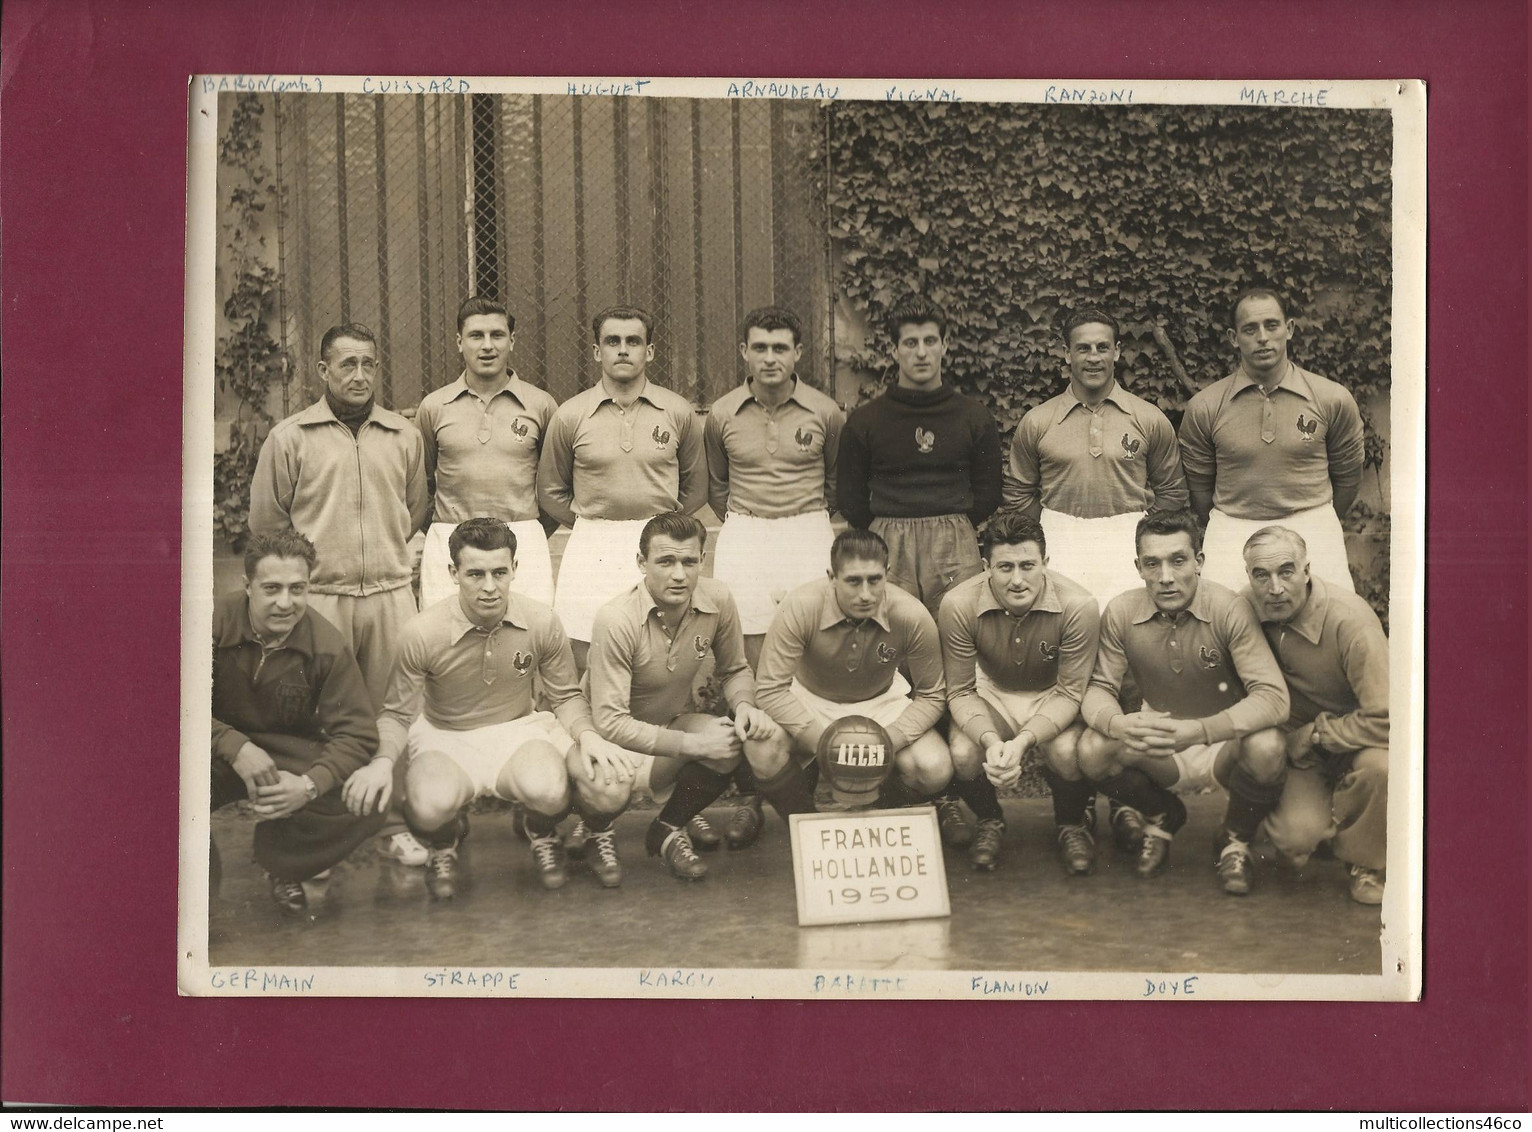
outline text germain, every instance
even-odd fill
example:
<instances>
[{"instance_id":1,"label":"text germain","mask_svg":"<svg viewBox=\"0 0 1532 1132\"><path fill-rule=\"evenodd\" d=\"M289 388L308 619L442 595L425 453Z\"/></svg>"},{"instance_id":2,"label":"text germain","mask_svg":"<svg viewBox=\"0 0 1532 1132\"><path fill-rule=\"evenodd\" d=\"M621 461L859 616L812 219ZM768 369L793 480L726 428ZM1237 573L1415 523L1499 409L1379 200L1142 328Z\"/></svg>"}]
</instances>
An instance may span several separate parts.
<instances>
[{"instance_id":1,"label":"text germain","mask_svg":"<svg viewBox=\"0 0 1532 1132\"><path fill-rule=\"evenodd\" d=\"M228 971L212 970L210 978L211 985L216 989L251 990L263 993L272 992L280 993L285 992L306 993L314 989L315 975L296 976L250 968L251 969Z\"/></svg>"}]
</instances>

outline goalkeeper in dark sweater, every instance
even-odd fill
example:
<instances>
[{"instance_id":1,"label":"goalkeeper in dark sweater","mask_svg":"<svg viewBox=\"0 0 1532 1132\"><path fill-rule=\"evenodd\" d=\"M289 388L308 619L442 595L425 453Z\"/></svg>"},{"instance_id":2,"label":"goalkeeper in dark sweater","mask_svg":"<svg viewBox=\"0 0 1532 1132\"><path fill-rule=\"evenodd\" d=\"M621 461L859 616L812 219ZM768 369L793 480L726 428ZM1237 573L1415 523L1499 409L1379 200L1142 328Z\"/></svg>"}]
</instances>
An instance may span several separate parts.
<instances>
[{"instance_id":1,"label":"goalkeeper in dark sweater","mask_svg":"<svg viewBox=\"0 0 1532 1132\"><path fill-rule=\"evenodd\" d=\"M840 439L837 481L838 504L851 527L867 528L880 535L889 547L888 580L921 599L934 618L947 591L983 571L975 529L998 508L1002 494L1001 443L989 408L942 383L942 361L947 345L947 319L941 308L923 296L911 295L896 303L887 320L899 373L894 387L849 414ZM941 807L943 837L954 846L967 845L973 835L957 808L956 794L949 794ZM982 774L974 787L986 796L968 800L980 818L1000 819L999 803Z\"/></svg>"}]
</instances>

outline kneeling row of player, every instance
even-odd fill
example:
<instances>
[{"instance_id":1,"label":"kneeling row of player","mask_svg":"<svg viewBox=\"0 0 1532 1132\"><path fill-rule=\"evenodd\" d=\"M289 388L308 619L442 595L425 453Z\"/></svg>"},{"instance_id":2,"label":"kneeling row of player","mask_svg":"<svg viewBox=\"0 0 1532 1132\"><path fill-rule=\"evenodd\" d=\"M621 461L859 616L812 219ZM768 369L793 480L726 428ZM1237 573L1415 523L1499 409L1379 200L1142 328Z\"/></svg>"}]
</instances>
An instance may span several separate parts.
<instances>
[{"instance_id":1,"label":"kneeling row of player","mask_svg":"<svg viewBox=\"0 0 1532 1132\"><path fill-rule=\"evenodd\" d=\"M423 610L405 631L373 757L336 792L355 816L386 807L398 758L408 753L404 813L430 851L426 884L438 899L454 894L464 805L481 794L516 801L541 883L557 889L568 876L558 823L574 808L580 819L569 839L604 886L622 880L612 826L638 785L664 803L646 842L678 878L705 876L694 842L715 848L720 839L700 816L734 781L742 797L726 832L731 847L753 843L762 825L761 794L783 815L813 810L820 739L835 720L856 714L877 720L889 736L895 766L875 801L884 807L935 801L947 843L966 846L976 868L994 868L1006 825L995 789L1015 783L1030 748L1042 754L1066 870L1079 875L1094 869L1094 792L1112 798L1114 835L1145 877L1161 872L1186 809L1173 792L1221 782L1231 798L1216 848L1218 873L1226 892L1249 892L1253 863L1250 847L1264 819L1278 848L1300 860L1326 838L1352 867L1352 896L1373 904L1382 898L1386 798L1387 660L1381 625L1363 601L1309 577L1302 538L1280 527L1258 532L1245 549L1253 589L1243 598L1200 578L1200 528L1189 512L1157 513L1138 524L1135 561L1145 587L1119 595L1101 615L1085 590L1046 569L1046 538L1034 520L1006 512L989 524L984 573L955 588L941 605L939 628L919 601L886 583L887 548L874 533L849 529L834 540L829 577L788 594L772 624L753 678L728 588L700 575L706 530L683 513L657 516L641 532L639 584L601 609L593 636L586 693L581 690L567 639L551 610L513 592L515 537L499 520L470 520L454 532L450 549L458 595ZM710 656L730 719L687 712L695 682ZM1129 674L1145 705L1129 713L1121 705ZM247 561L253 620L262 570ZM534 710L533 673L552 712ZM974 830L961 815L960 800L979 818ZM949 740L936 728L950 704Z\"/></svg>"}]
</instances>

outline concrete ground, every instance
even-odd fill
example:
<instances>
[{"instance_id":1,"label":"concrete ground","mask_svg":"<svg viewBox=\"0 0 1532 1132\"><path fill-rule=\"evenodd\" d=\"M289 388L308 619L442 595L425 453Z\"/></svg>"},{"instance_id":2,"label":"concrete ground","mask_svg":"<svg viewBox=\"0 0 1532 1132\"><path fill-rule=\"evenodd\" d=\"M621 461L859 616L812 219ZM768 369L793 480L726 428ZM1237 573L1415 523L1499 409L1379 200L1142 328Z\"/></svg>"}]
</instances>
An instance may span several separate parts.
<instances>
[{"instance_id":1,"label":"concrete ground","mask_svg":"<svg viewBox=\"0 0 1532 1132\"><path fill-rule=\"evenodd\" d=\"M1212 871L1211 844L1226 801L1220 793L1187 798L1191 821L1177 838L1168 871L1153 881L1141 881L1106 841L1098 845L1098 870L1092 877L1065 878L1052 848L1050 803L1043 799L1007 799L1008 830L1002 864L993 874L975 873L961 853L947 852L951 918L911 923L891 937L889 925L798 928L787 828L772 812L760 841L748 851L709 853L710 876L702 882L680 883L643 852L643 834L653 811L629 811L615 826L626 876L622 888L604 891L578 863L563 890L544 893L535 879L527 846L512 837L508 811L477 814L461 857L469 884L452 902L433 903L425 893L422 871L404 869L364 852L339 868L307 919L289 918L272 905L263 875L250 859L251 819L228 807L212 820L225 871L220 895L211 908L209 958L212 965L391 966L552 966L800 968L826 967L1065 971L1117 970L1373 974L1380 971L1379 910L1349 901L1346 869L1336 860L1316 860L1297 871L1265 855L1249 898L1224 896Z\"/></svg>"}]
</instances>

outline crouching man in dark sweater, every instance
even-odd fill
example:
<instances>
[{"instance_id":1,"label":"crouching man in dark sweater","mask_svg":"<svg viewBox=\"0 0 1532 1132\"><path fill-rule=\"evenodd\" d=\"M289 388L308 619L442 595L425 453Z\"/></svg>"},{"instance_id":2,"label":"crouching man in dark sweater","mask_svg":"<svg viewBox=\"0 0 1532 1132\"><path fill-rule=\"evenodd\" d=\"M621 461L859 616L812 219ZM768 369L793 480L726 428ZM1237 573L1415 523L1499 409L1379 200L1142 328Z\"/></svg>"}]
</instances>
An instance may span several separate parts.
<instances>
[{"instance_id":1,"label":"crouching man in dark sweater","mask_svg":"<svg viewBox=\"0 0 1532 1132\"><path fill-rule=\"evenodd\" d=\"M999 507L1002 489L1001 448L997 428L988 409L942 383L942 360L947 344L947 321L942 309L921 296L909 296L897 303L887 319L899 372L897 383L883 395L850 413L840 439L837 498L850 527L875 531L889 546L888 580L922 600L934 618L947 591L983 571L974 528Z\"/></svg>"},{"instance_id":2,"label":"crouching man in dark sweater","mask_svg":"<svg viewBox=\"0 0 1532 1132\"><path fill-rule=\"evenodd\" d=\"M308 585L317 552L305 536L291 531L269 536L251 536L245 554L245 589L218 600L213 621L212 740L211 808L248 798L258 819L254 834L254 858L269 874L273 899L285 912L302 913L308 904L302 883L341 861L383 827L383 813L352 816L343 800L341 787L376 754L378 740L371 699L350 648L336 628L308 606ZM216 890L220 870L216 843L210 857L212 887Z\"/></svg>"}]
</instances>

